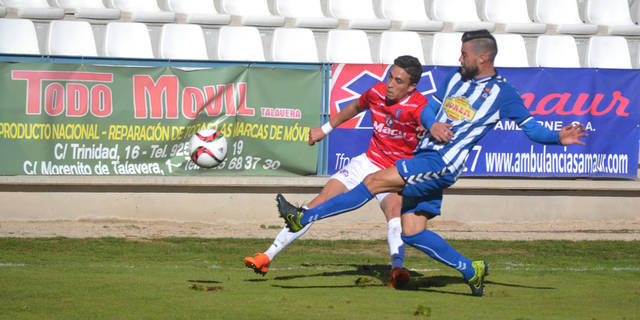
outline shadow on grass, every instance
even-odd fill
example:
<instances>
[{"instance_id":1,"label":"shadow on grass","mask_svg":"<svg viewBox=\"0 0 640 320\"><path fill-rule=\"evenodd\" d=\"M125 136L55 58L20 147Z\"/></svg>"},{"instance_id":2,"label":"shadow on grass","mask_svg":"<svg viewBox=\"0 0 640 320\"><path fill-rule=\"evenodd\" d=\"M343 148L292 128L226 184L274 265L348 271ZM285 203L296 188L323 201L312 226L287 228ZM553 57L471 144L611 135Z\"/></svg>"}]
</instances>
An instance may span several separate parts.
<instances>
[{"instance_id":1,"label":"shadow on grass","mask_svg":"<svg viewBox=\"0 0 640 320\"><path fill-rule=\"evenodd\" d=\"M389 265L367 265L345 264L331 264L322 266L345 267L355 268L355 270L348 270L332 272L327 272L305 275L283 276L274 278L274 280L288 280L311 277L326 277L349 276L358 276L358 279L353 284L347 285L322 285L302 286L280 285L275 284L271 286L287 289L336 288L353 288L376 287L382 287L387 286L389 274ZM365 277L371 277L376 278L382 282L375 282L369 278L362 278ZM316 265L303 265L307 267L312 267Z\"/></svg>"},{"instance_id":2,"label":"shadow on grass","mask_svg":"<svg viewBox=\"0 0 640 320\"><path fill-rule=\"evenodd\" d=\"M299 286L272 284L273 287L288 289L332 288L353 288L376 287L385 287L389 285L390 275L390 265L385 265L332 264L331 266L356 268L353 270L349 270L329 272L323 272L314 274L283 276L275 277L274 280L288 280L313 277L359 276L353 285L323 285ZM410 271L412 280L399 290L422 291L436 291L427 289L433 287L443 287L451 283L459 283L463 282L461 278L455 277L444 276L426 277L422 274L414 271ZM370 277L378 279L381 282L368 282L362 283L363 277ZM454 291L449 293L458 294Z\"/></svg>"},{"instance_id":3,"label":"shadow on grass","mask_svg":"<svg viewBox=\"0 0 640 320\"><path fill-rule=\"evenodd\" d=\"M369 265L347 264L330 264L321 266L342 267L346 267L355 268L355 270L348 270L328 272L324 272L313 274L282 276L275 277L274 280L289 280L301 278L326 276L330 277L341 276L367 276L376 278L385 283L388 283L390 276L390 266L383 264ZM410 276L415 277L422 276L422 274L412 271ZM303 265L306 267L312 267L317 265Z\"/></svg>"},{"instance_id":4,"label":"shadow on grass","mask_svg":"<svg viewBox=\"0 0 640 320\"><path fill-rule=\"evenodd\" d=\"M517 284L504 283L492 281L486 280L488 281L485 281L486 284L503 286L519 288L531 289L542 290L554 290L557 288L553 287L533 286L532 286Z\"/></svg>"},{"instance_id":5,"label":"shadow on grass","mask_svg":"<svg viewBox=\"0 0 640 320\"><path fill-rule=\"evenodd\" d=\"M448 276L433 276L416 279L416 277L401 289L403 290L419 290L425 288L444 287L450 284L462 283L466 284L462 277ZM552 287L532 286L518 284L499 282L489 280L485 280L485 285L493 285L510 287L530 289L543 290L552 290L556 288Z\"/></svg>"},{"instance_id":6,"label":"shadow on grass","mask_svg":"<svg viewBox=\"0 0 640 320\"><path fill-rule=\"evenodd\" d=\"M286 289L312 289L335 288L353 288L376 287L385 287L388 285L384 284L374 284L360 285L356 284L350 285L329 285L321 286L323 285L300 286L278 285L274 284L271 286Z\"/></svg>"},{"instance_id":7,"label":"shadow on grass","mask_svg":"<svg viewBox=\"0 0 640 320\"><path fill-rule=\"evenodd\" d=\"M297 286L273 284L272 286L281 288L290 289L327 288L353 288L376 287L384 287L388 286L390 278L390 266L385 264L368 265L350 264L329 264L325 265L303 265L306 267L322 266L341 267L348 267L354 269L328 272L323 272L312 274L281 276L276 277L272 280L289 280L313 277L329 277L350 276L354 276L358 277L353 285L338 285L316 286ZM423 275L414 271L410 271L412 277L420 277ZM372 280L369 278L374 278L379 281Z\"/></svg>"},{"instance_id":8,"label":"shadow on grass","mask_svg":"<svg viewBox=\"0 0 640 320\"><path fill-rule=\"evenodd\" d=\"M297 286L273 284L272 286L287 289L331 288L379 287L388 286L390 275L390 266L381 264L373 265L341 264L322 265L324 266L343 267L355 268L355 270L348 270L328 272L323 272L314 274L283 276L274 277L274 280L288 280L312 277L326 277L347 276L372 277L381 281L383 283L357 283L364 278L360 278L352 285L337 285L315 286ZM426 277L422 274L414 271L410 271L412 280L404 286L397 290L416 291L421 291L455 295L470 296L470 293L465 293L435 289L445 287L452 284L467 284L462 277L454 276L430 276ZM491 285L540 290L554 290L554 287L532 286L512 283L508 283L486 280L486 285Z\"/></svg>"},{"instance_id":9,"label":"shadow on grass","mask_svg":"<svg viewBox=\"0 0 640 320\"><path fill-rule=\"evenodd\" d=\"M471 293L465 293L452 291L448 291L434 288L444 287L450 284L461 283L467 284L461 277L443 276L436 276L413 280L404 287L398 290L420 291L444 294L467 296L471 296ZM557 288L551 287L529 286L525 285L505 283L486 280L485 284L489 286L494 286L494 285L529 289L540 290L554 290Z\"/></svg>"}]
</instances>

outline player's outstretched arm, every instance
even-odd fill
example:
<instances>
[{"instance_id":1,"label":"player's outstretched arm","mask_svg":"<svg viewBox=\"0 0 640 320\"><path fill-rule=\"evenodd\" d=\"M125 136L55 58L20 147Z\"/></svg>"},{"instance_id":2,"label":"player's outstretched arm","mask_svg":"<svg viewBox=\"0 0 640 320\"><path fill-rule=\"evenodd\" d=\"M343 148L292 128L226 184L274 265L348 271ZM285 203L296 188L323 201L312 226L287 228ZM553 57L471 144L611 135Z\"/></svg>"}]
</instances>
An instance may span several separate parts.
<instances>
[{"instance_id":1,"label":"player's outstretched arm","mask_svg":"<svg viewBox=\"0 0 640 320\"><path fill-rule=\"evenodd\" d=\"M559 133L559 138L561 145L565 145L577 144L585 146L585 143L579 139L588 136L584 127L583 124L571 124L562 128Z\"/></svg>"},{"instance_id":2,"label":"player's outstretched arm","mask_svg":"<svg viewBox=\"0 0 640 320\"><path fill-rule=\"evenodd\" d=\"M571 124L564 127L558 132L553 131L543 126L533 119L533 117L529 117L520 127L529 138L533 141L544 144L555 144L568 145L575 144L586 145L580 139L587 136L586 130L582 124Z\"/></svg>"},{"instance_id":3,"label":"player's outstretched arm","mask_svg":"<svg viewBox=\"0 0 640 320\"><path fill-rule=\"evenodd\" d=\"M343 123L355 116L363 110L361 107L358 98L345 107L337 114L326 123L322 126L313 128L310 130L308 144L313 145L317 142L325 138L332 129L339 126Z\"/></svg>"}]
</instances>

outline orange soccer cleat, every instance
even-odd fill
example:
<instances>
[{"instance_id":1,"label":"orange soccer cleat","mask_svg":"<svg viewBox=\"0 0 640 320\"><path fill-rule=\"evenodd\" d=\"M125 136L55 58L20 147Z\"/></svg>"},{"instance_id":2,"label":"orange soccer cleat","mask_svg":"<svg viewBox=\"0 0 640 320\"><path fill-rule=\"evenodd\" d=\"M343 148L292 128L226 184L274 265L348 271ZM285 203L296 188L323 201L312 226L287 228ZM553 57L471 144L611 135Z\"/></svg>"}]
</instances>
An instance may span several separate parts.
<instances>
[{"instance_id":1,"label":"orange soccer cleat","mask_svg":"<svg viewBox=\"0 0 640 320\"><path fill-rule=\"evenodd\" d=\"M410 275L409 271L405 268L399 267L395 267L391 272L391 279L389 285L397 289L402 287L408 283L410 279Z\"/></svg>"},{"instance_id":2,"label":"orange soccer cleat","mask_svg":"<svg viewBox=\"0 0 640 320\"><path fill-rule=\"evenodd\" d=\"M270 260L266 254L262 253L258 253L251 257L245 257L244 262L245 266L254 270L255 272L264 276L268 271Z\"/></svg>"}]
</instances>

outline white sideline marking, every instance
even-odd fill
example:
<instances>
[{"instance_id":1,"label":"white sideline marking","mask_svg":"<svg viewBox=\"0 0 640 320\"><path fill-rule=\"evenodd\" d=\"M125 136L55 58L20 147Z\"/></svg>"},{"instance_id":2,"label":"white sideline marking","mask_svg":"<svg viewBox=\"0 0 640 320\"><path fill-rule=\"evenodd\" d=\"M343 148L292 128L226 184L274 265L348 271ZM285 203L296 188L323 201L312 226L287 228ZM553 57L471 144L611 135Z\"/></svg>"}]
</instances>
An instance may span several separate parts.
<instances>
[{"instance_id":1,"label":"white sideline marking","mask_svg":"<svg viewBox=\"0 0 640 320\"><path fill-rule=\"evenodd\" d=\"M411 271L422 272L435 272L442 271L442 269L438 269L437 267L436 269L430 268L422 269L410 268L406 268Z\"/></svg>"},{"instance_id":2,"label":"white sideline marking","mask_svg":"<svg viewBox=\"0 0 640 320\"><path fill-rule=\"evenodd\" d=\"M10 263L0 263L0 267L25 267L25 264L21 263L20 264Z\"/></svg>"},{"instance_id":3,"label":"white sideline marking","mask_svg":"<svg viewBox=\"0 0 640 320\"><path fill-rule=\"evenodd\" d=\"M581 272L604 271L640 271L640 267L613 267L607 268L603 267L581 268L574 267L558 268L539 268L526 266L517 267L511 266L507 266L501 270L512 271L550 271L554 272L559 271L569 271L578 273ZM501 269L496 268L492 268L489 270L499 270Z\"/></svg>"}]
</instances>

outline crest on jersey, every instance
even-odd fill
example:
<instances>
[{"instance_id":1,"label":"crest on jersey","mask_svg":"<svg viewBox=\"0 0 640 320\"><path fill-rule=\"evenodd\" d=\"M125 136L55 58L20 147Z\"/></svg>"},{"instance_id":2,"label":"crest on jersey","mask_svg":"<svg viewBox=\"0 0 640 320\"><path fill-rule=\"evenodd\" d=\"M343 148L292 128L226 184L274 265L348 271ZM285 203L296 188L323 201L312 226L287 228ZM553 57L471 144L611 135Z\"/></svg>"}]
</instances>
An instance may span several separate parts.
<instances>
[{"instance_id":1,"label":"crest on jersey","mask_svg":"<svg viewBox=\"0 0 640 320\"><path fill-rule=\"evenodd\" d=\"M395 122L394 118L390 115L386 115L385 118L385 126L389 128L392 128Z\"/></svg>"},{"instance_id":2,"label":"crest on jersey","mask_svg":"<svg viewBox=\"0 0 640 320\"><path fill-rule=\"evenodd\" d=\"M399 108L398 107L395 111L394 115L395 117L395 119L400 119L400 116L403 111L403 109Z\"/></svg>"},{"instance_id":3,"label":"crest on jersey","mask_svg":"<svg viewBox=\"0 0 640 320\"><path fill-rule=\"evenodd\" d=\"M481 95L482 100L483 99L487 99L490 95L491 93L491 89L487 87L485 87Z\"/></svg>"},{"instance_id":4,"label":"crest on jersey","mask_svg":"<svg viewBox=\"0 0 640 320\"><path fill-rule=\"evenodd\" d=\"M453 120L465 120L469 121L473 119L476 111L472 108L468 101L465 97L449 97L445 99L443 107L448 117Z\"/></svg>"}]
</instances>

